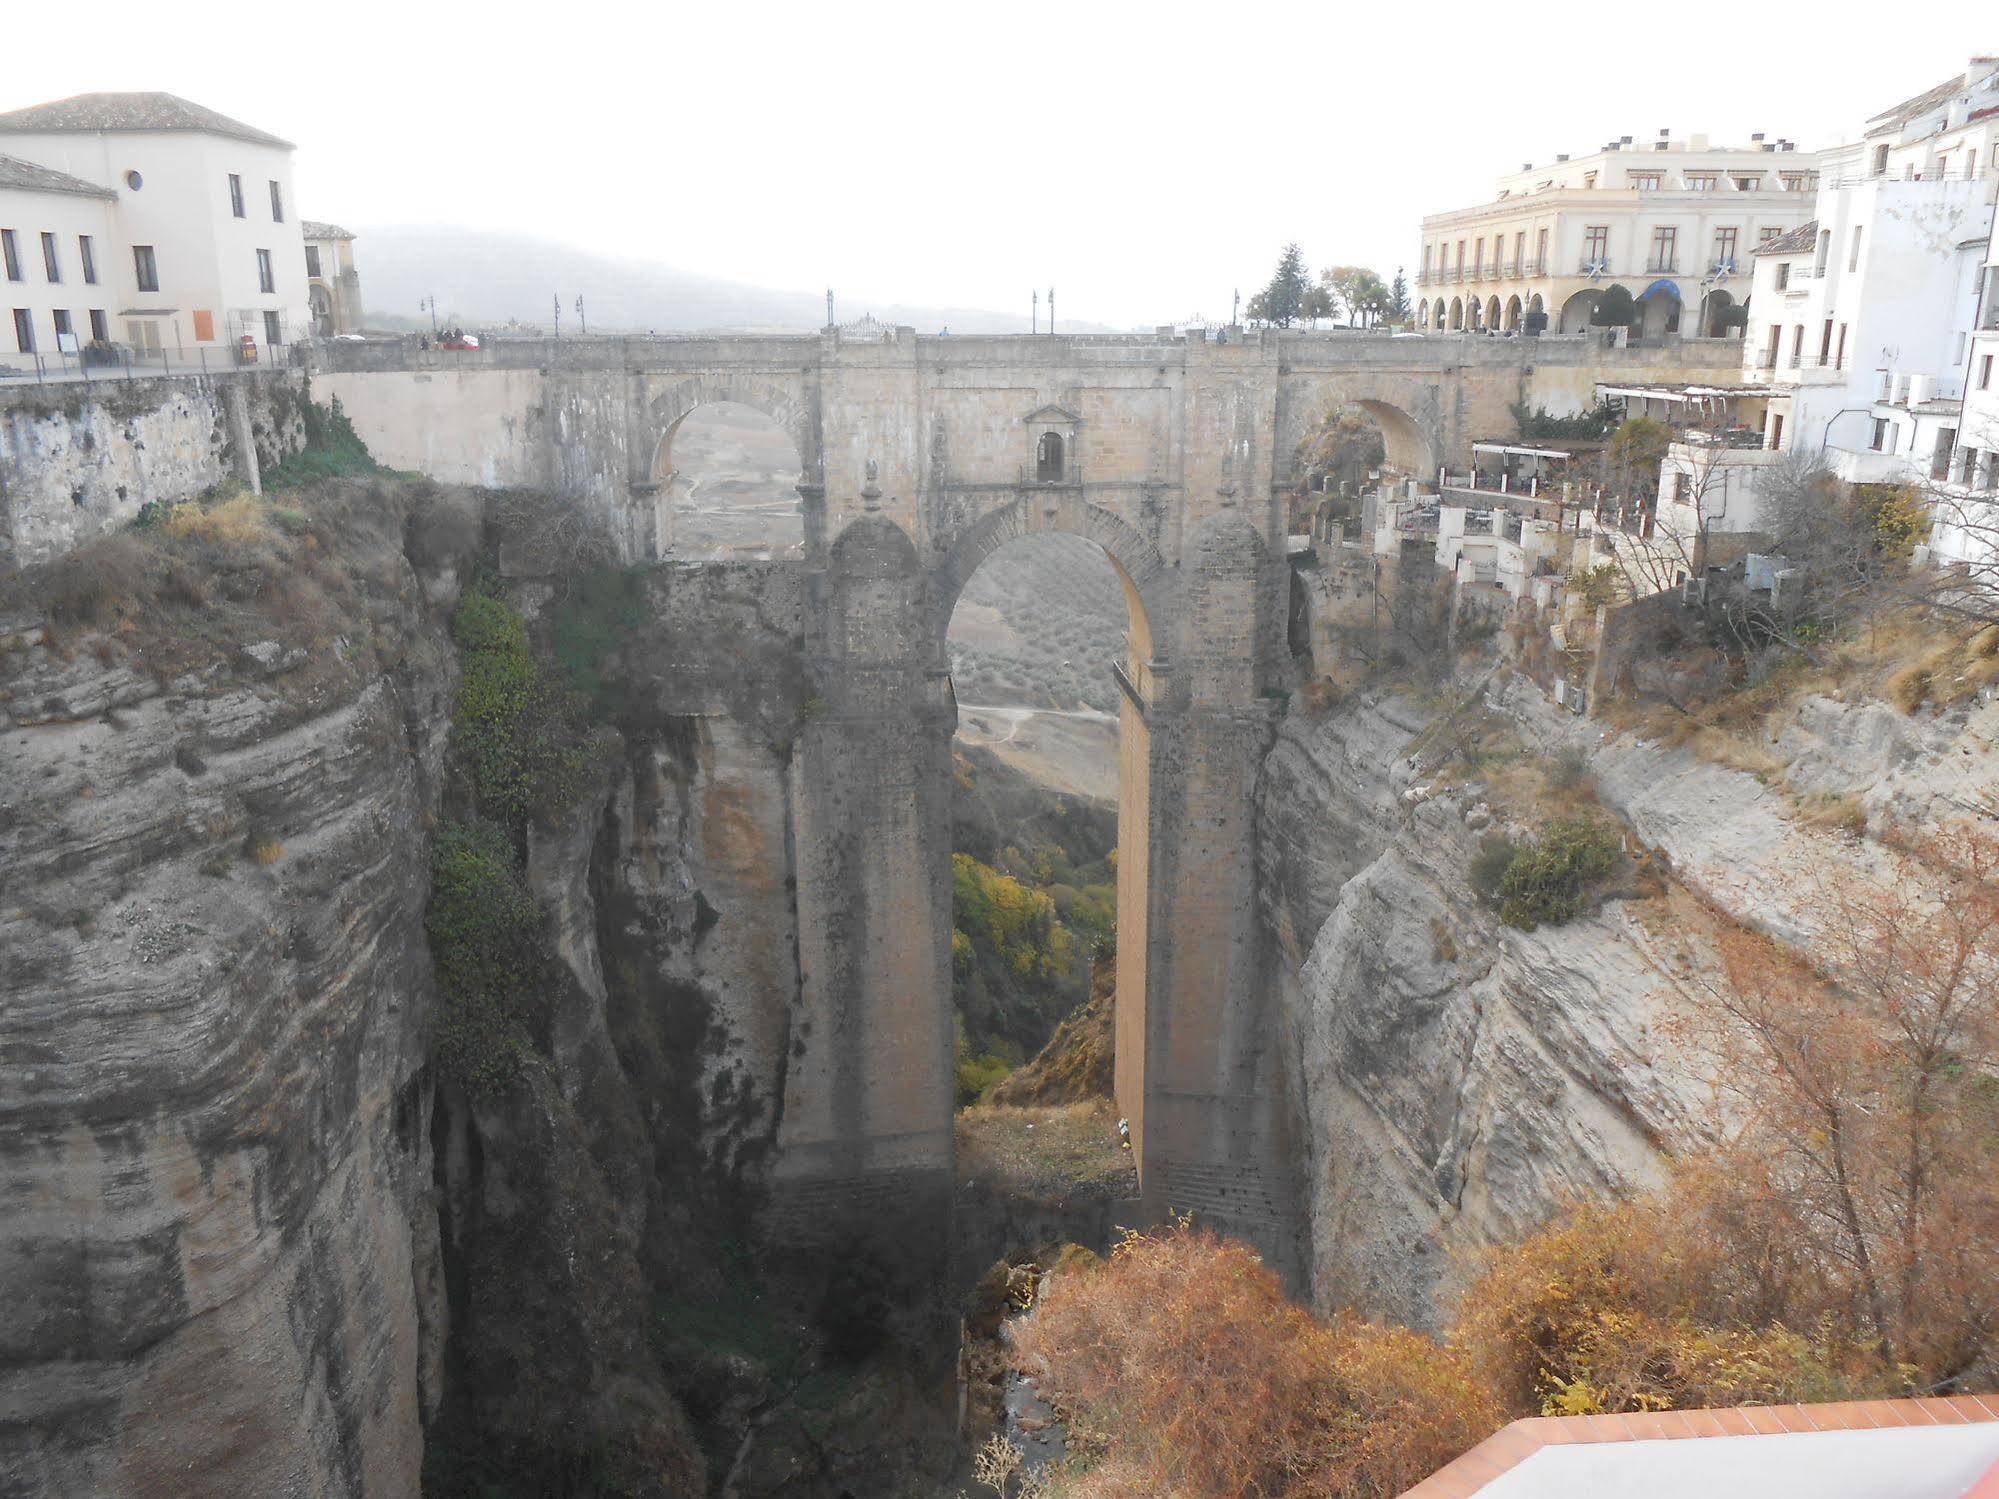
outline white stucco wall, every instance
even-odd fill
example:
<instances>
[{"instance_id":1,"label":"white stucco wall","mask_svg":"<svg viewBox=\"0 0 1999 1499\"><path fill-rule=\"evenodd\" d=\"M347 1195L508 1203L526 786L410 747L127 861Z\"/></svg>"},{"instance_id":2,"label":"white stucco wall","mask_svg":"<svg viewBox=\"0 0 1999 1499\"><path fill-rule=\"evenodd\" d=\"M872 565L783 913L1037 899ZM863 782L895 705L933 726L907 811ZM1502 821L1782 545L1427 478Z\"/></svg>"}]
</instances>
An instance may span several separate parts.
<instances>
[{"instance_id":1,"label":"white stucco wall","mask_svg":"<svg viewBox=\"0 0 1999 1499\"><path fill-rule=\"evenodd\" d=\"M90 309L104 310L113 338L118 336L115 313L121 305L116 262L127 253L115 232L112 202L77 194L0 188L0 227L13 230L18 252L19 280L0 279L0 364L12 364L16 369L32 367L18 343L12 311L23 308L30 316L34 349L51 356L57 352L54 310L67 309L80 343L90 341ZM44 231L56 234L60 281L51 283L46 274L41 236ZM96 268L96 282L86 281L78 237L90 236Z\"/></svg>"},{"instance_id":2,"label":"white stucco wall","mask_svg":"<svg viewBox=\"0 0 1999 1499\"><path fill-rule=\"evenodd\" d=\"M302 240L289 149L192 131L125 131L85 133L0 131L0 150L116 191L110 243L100 257L100 275L114 295L113 338L133 342L127 308L169 313L159 319L162 346L192 353L197 347L195 311L213 314L213 347L228 345L243 330L264 341L263 311L280 313L285 339L304 336L310 327ZM157 293L138 290L134 245L154 246L159 284ZM255 251L270 250L275 291L261 292ZM227 176L232 173L242 176L245 214L240 220L232 212ZM268 184L279 182L284 218L274 221ZM142 186L131 188L126 173L139 172Z\"/></svg>"}]
</instances>

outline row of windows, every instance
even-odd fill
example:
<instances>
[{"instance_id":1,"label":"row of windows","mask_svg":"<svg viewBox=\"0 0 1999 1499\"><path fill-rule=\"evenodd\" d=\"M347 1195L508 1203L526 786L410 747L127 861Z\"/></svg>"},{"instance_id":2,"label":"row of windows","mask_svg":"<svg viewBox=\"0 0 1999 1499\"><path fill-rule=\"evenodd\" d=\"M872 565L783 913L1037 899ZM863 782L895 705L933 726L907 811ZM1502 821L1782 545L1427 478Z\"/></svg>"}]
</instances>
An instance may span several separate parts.
<instances>
[{"instance_id":1,"label":"row of windows","mask_svg":"<svg viewBox=\"0 0 1999 1499\"><path fill-rule=\"evenodd\" d=\"M0 228L0 260L4 260L5 275L8 281L17 282L26 280L16 230ZM59 285L64 280L59 238L54 232L42 231L39 236L46 282ZM78 255L83 281L87 284L96 284L98 280L93 236L78 234Z\"/></svg>"},{"instance_id":2,"label":"row of windows","mask_svg":"<svg viewBox=\"0 0 1999 1499\"><path fill-rule=\"evenodd\" d=\"M247 218L242 178L239 174L228 174L228 185L232 214L238 219ZM273 179L268 182L272 222L284 222L284 212L281 183Z\"/></svg>"},{"instance_id":3,"label":"row of windows","mask_svg":"<svg viewBox=\"0 0 1999 1499\"><path fill-rule=\"evenodd\" d=\"M29 309L17 308L13 310L13 328L17 352L33 354L37 348L33 324L33 318ZM51 326L56 336L55 347L61 349L65 338L74 335L73 313L66 309L56 309L51 314ZM89 309L88 318L91 341L107 342L109 338L107 314L104 309Z\"/></svg>"},{"instance_id":4,"label":"row of windows","mask_svg":"<svg viewBox=\"0 0 1999 1499\"><path fill-rule=\"evenodd\" d=\"M32 310L17 307L11 312L16 350L24 354L34 354L38 347ZM160 349L159 326L155 319L127 321L129 341L140 348L155 350ZM75 334L72 310L55 308L50 315L55 350L72 353L76 346L65 347L65 340ZM212 342L215 338L215 316L210 310L196 310L192 314L193 332L196 342ZM87 315L91 342L106 343L111 338L105 309L89 309ZM274 310L264 310L261 315L267 344L283 343L283 314Z\"/></svg>"},{"instance_id":5,"label":"row of windows","mask_svg":"<svg viewBox=\"0 0 1999 1499\"><path fill-rule=\"evenodd\" d=\"M1506 262L1507 242L1504 234L1491 238L1493 268L1506 265L1525 274L1546 274L1549 229L1538 229L1534 259L1530 263L1525 256L1526 231L1514 233L1511 262ZM1455 241L1455 265L1447 265L1451 245L1444 243L1423 246L1422 274L1427 277L1435 264L1435 269L1465 271L1467 244L1471 246L1473 273L1482 273L1487 267L1487 240L1483 238ZM1649 270L1677 270L1678 226L1655 226L1651 232ZM1589 225L1584 227L1582 259L1585 265L1609 262L1611 225ZM1740 227L1730 225L1715 229L1712 241L1712 260L1717 264L1734 264L1740 247ZM1758 242L1767 243L1785 231L1777 225L1761 228Z\"/></svg>"},{"instance_id":6,"label":"row of windows","mask_svg":"<svg viewBox=\"0 0 1999 1499\"><path fill-rule=\"evenodd\" d=\"M1682 189L1688 191L1718 191L1725 177L1735 191L1756 192L1765 190L1762 173L1737 174L1716 172L1689 171L1682 174ZM1779 175L1782 190L1788 192L1816 191L1819 180L1817 172L1787 172ZM1660 191L1666 187L1666 173L1662 172L1631 172L1627 174L1627 188L1640 191ZM1591 191L1597 187L1599 172L1592 170L1582 174L1582 189ZM1536 194L1558 186L1551 177L1537 183L1533 190ZM1510 195L1503 191L1501 199Z\"/></svg>"},{"instance_id":7,"label":"row of windows","mask_svg":"<svg viewBox=\"0 0 1999 1499\"><path fill-rule=\"evenodd\" d=\"M153 293L160 289L155 247L136 244L133 248L135 273L138 290ZM17 282L24 280L15 230L0 228L0 255L3 259L7 280ZM44 232L40 235L47 282L59 285L63 279L56 234ZM84 284L97 284L98 278L93 236L78 235L79 258ZM267 294L275 293L274 266L270 249L258 248L255 252L260 292ZM307 251L308 273L317 274L316 247Z\"/></svg>"}]
</instances>

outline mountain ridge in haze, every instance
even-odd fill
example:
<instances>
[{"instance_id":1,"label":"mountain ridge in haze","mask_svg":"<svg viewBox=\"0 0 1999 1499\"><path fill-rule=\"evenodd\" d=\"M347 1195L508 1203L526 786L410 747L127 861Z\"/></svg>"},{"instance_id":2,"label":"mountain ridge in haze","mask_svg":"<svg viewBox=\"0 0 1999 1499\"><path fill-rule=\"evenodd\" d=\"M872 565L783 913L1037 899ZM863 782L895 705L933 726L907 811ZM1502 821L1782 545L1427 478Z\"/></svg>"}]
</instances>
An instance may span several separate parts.
<instances>
[{"instance_id":1,"label":"mountain ridge in haze","mask_svg":"<svg viewBox=\"0 0 1999 1499\"><path fill-rule=\"evenodd\" d=\"M564 329L577 328L576 299L581 294L589 325L603 331L815 331L825 323L824 294L775 290L706 276L629 256L602 254L531 235L447 226L357 226L356 263L369 324L414 327L430 319L419 303L434 294L441 321L488 326L514 320L547 327L559 295ZM964 334L1025 332L1018 316L962 307L940 308L898 303L870 305L854 299L839 299L835 314L844 323L868 314L885 324L906 324L928 334L947 328ZM1063 320L1061 332L1118 332L1101 324Z\"/></svg>"}]
</instances>

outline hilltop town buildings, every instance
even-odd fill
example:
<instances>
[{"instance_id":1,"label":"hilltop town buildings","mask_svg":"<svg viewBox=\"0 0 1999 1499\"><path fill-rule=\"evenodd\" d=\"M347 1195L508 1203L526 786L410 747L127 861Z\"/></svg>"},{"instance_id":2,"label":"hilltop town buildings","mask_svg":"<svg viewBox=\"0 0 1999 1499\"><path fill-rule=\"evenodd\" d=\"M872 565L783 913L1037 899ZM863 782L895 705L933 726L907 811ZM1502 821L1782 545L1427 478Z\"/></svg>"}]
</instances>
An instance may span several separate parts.
<instances>
[{"instance_id":1,"label":"hilltop town buildings","mask_svg":"<svg viewBox=\"0 0 1999 1499\"><path fill-rule=\"evenodd\" d=\"M1601 301L1619 287L1638 305L1637 334L1723 336L1740 327L1739 305L1747 292L1749 251L1808 219L1820 172L1819 158L1788 141L1753 138L1748 148L1714 148L1703 134L1676 141L1663 130L1655 140L1636 143L1627 135L1586 156L1523 168L1500 179L1493 202L1425 217L1417 273L1417 327L1426 330L1585 332Z\"/></svg>"},{"instance_id":2,"label":"hilltop town buildings","mask_svg":"<svg viewBox=\"0 0 1999 1499\"><path fill-rule=\"evenodd\" d=\"M358 281L352 275L351 239L336 231L318 241L324 286L316 297L292 181L293 144L169 93L94 93L0 114L0 234L6 254L0 296L0 361L8 355L69 355L92 343L229 360L269 359L282 347L313 332L315 308L323 301L327 332L359 317Z\"/></svg>"},{"instance_id":3,"label":"hilltop town buildings","mask_svg":"<svg viewBox=\"0 0 1999 1499\"><path fill-rule=\"evenodd\" d=\"M361 295L352 251L355 235L336 225L310 220L302 221L309 306L315 335L322 337L359 331L362 317Z\"/></svg>"}]
</instances>

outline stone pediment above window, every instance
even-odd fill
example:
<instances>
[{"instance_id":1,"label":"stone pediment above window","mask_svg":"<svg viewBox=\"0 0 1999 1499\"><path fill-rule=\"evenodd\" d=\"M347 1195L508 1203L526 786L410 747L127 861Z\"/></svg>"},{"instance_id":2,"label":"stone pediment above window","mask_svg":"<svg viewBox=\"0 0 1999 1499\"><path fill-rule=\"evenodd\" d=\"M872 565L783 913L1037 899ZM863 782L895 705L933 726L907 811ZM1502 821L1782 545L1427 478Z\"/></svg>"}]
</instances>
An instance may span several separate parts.
<instances>
[{"instance_id":1,"label":"stone pediment above window","mask_svg":"<svg viewBox=\"0 0 1999 1499\"><path fill-rule=\"evenodd\" d=\"M1023 419L1024 424L1035 426L1068 425L1072 426L1079 425L1081 420L1079 414L1067 408L1052 403L1043 406L1027 414Z\"/></svg>"}]
</instances>

